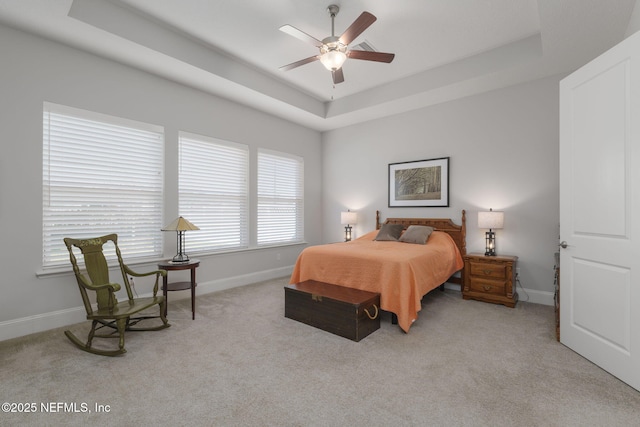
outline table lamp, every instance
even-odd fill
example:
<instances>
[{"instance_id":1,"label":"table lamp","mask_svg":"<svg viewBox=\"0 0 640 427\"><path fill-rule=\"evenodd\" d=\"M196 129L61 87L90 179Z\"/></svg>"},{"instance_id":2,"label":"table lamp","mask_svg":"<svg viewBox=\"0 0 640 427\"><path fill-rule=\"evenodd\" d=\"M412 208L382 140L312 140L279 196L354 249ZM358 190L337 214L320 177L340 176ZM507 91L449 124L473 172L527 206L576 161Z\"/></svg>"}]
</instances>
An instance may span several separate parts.
<instances>
[{"instance_id":1,"label":"table lamp","mask_svg":"<svg viewBox=\"0 0 640 427\"><path fill-rule=\"evenodd\" d=\"M496 240L495 237L494 229L502 229L504 224L504 212L494 211L491 208L490 211L478 212L478 227L484 229L489 229L489 231L485 233L485 245L486 247L485 256L496 256L495 247Z\"/></svg>"},{"instance_id":2,"label":"table lamp","mask_svg":"<svg viewBox=\"0 0 640 427\"><path fill-rule=\"evenodd\" d=\"M192 230L199 230L199 228L181 216L166 226L161 229L161 231L177 231L177 247L178 253L173 257L172 261L176 263L185 263L189 262L189 258L184 250L185 244L184 242L185 238L185 231Z\"/></svg>"},{"instance_id":3,"label":"table lamp","mask_svg":"<svg viewBox=\"0 0 640 427\"><path fill-rule=\"evenodd\" d=\"M352 235L352 229L351 224L357 224L357 212L346 211L348 212L341 212L341 224L344 225L346 224L345 229L345 242L351 241Z\"/></svg>"}]
</instances>

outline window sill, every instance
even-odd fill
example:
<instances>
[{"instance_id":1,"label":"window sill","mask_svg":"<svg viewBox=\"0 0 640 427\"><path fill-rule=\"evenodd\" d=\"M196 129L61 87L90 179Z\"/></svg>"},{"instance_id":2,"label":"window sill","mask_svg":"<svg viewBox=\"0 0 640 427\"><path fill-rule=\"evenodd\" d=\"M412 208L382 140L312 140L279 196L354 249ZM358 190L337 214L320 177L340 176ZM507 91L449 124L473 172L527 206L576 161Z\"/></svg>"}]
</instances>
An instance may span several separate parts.
<instances>
[{"instance_id":1,"label":"window sill","mask_svg":"<svg viewBox=\"0 0 640 427\"><path fill-rule=\"evenodd\" d=\"M265 246L259 246L247 248L231 249L203 252L189 252L189 256L194 258L196 257L200 258L221 255L230 255L248 252L260 251L287 247L302 246L307 246L309 242L303 241L302 242L288 243ZM36 271L36 277L40 278L44 278L69 275L73 275L73 271L71 265L67 266L61 266L42 268ZM135 270L137 266L143 266L154 265L157 267L157 263L170 259L172 255L157 258L135 259L127 263L126 254L123 254L123 258L128 266ZM118 264L109 265L109 269L118 269Z\"/></svg>"},{"instance_id":2,"label":"window sill","mask_svg":"<svg viewBox=\"0 0 640 427\"><path fill-rule=\"evenodd\" d=\"M287 243L272 245L268 245L243 248L233 249L224 249L217 251L191 252L189 252L190 256L198 257L202 258L202 257L219 255L234 254L246 252L250 252L266 250L280 248L298 246L304 246L308 245L308 242L302 241L303 242Z\"/></svg>"}]
</instances>

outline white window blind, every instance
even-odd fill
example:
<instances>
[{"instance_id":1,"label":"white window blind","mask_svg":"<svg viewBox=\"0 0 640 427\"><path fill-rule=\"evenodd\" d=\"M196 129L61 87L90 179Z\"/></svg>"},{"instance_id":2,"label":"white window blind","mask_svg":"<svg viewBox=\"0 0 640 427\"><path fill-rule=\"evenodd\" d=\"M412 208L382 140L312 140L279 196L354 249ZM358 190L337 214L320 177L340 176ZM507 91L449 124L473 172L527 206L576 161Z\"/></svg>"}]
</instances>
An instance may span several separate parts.
<instances>
[{"instance_id":1,"label":"white window blind","mask_svg":"<svg viewBox=\"0 0 640 427\"><path fill-rule=\"evenodd\" d=\"M257 214L257 242L259 246L300 242L304 241L304 162L301 157L260 149L258 153L258 191Z\"/></svg>"},{"instance_id":2,"label":"white window blind","mask_svg":"<svg viewBox=\"0 0 640 427\"><path fill-rule=\"evenodd\" d=\"M127 260L146 257L158 257L162 255L163 161L164 130L160 127L48 103L44 103L43 113L43 267L68 266L69 256L63 241L64 237L95 237L112 233L118 234L120 249Z\"/></svg>"},{"instance_id":3,"label":"white window blind","mask_svg":"<svg viewBox=\"0 0 640 427\"><path fill-rule=\"evenodd\" d=\"M199 231L187 232L185 252L189 253L248 248L248 232L249 198L248 193L249 159L249 148L245 145L181 132L179 139L179 214L199 227Z\"/></svg>"}]
</instances>

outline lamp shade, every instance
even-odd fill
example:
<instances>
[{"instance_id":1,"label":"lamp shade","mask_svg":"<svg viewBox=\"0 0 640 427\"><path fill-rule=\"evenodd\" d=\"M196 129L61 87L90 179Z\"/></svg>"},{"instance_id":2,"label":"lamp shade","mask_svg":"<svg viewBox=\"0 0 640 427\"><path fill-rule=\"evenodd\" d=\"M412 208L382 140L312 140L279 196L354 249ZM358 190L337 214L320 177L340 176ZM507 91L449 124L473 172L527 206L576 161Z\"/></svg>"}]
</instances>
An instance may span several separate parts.
<instances>
[{"instance_id":1,"label":"lamp shade","mask_svg":"<svg viewBox=\"0 0 640 427\"><path fill-rule=\"evenodd\" d=\"M342 225L349 224L356 224L357 222L357 213L355 212L348 211L346 212L341 212L341 223Z\"/></svg>"},{"instance_id":2,"label":"lamp shade","mask_svg":"<svg viewBox=\"0 0 640 427\"><path fill-rule=\"evenodd\" d=\"M491 211L478 212L478 228L485 229L502 229L504 225L504 212L498 211Z\"/></svg>"},{"instance_id":3,"label":"lamp shade","mask_svg":"<svg viewBox=\"0 0 640 427\"><path fill-rule=\"evenodd\" d=\"M172 222L161 229L161 231L179 231L196 230L200 230L199 228L187 220L180 216Z\"/></svg>"}]
</instances>

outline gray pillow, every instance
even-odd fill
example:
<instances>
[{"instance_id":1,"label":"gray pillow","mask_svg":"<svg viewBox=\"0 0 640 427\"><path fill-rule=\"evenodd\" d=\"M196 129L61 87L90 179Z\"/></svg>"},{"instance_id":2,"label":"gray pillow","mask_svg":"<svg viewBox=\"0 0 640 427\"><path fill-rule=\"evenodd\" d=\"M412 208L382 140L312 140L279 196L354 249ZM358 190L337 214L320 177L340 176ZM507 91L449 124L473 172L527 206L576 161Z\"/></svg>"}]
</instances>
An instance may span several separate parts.
<instances>
[{"instance_id":1,"label":"gray pillow","mask_svg":"<svg viewBox=\"0 0 640 427\"><path fill-rule=\"evenodd\" d=\"M375 239L373 240L380 241L397 241L401 234L404 226L400 224L383 224Z\"/></svg>"},{"instance_id":2,"label":"gray pillow","mask_svg":"<svg viewBox=\"0 0 640 427\"><path fill-rule=\"evenodd\" d=\"M410 225L407 229L402 235L399 240L401 242L420 244L425 245L429 237L434 230L434 228L429 226Z\"/></svg>"}]
</instances>

